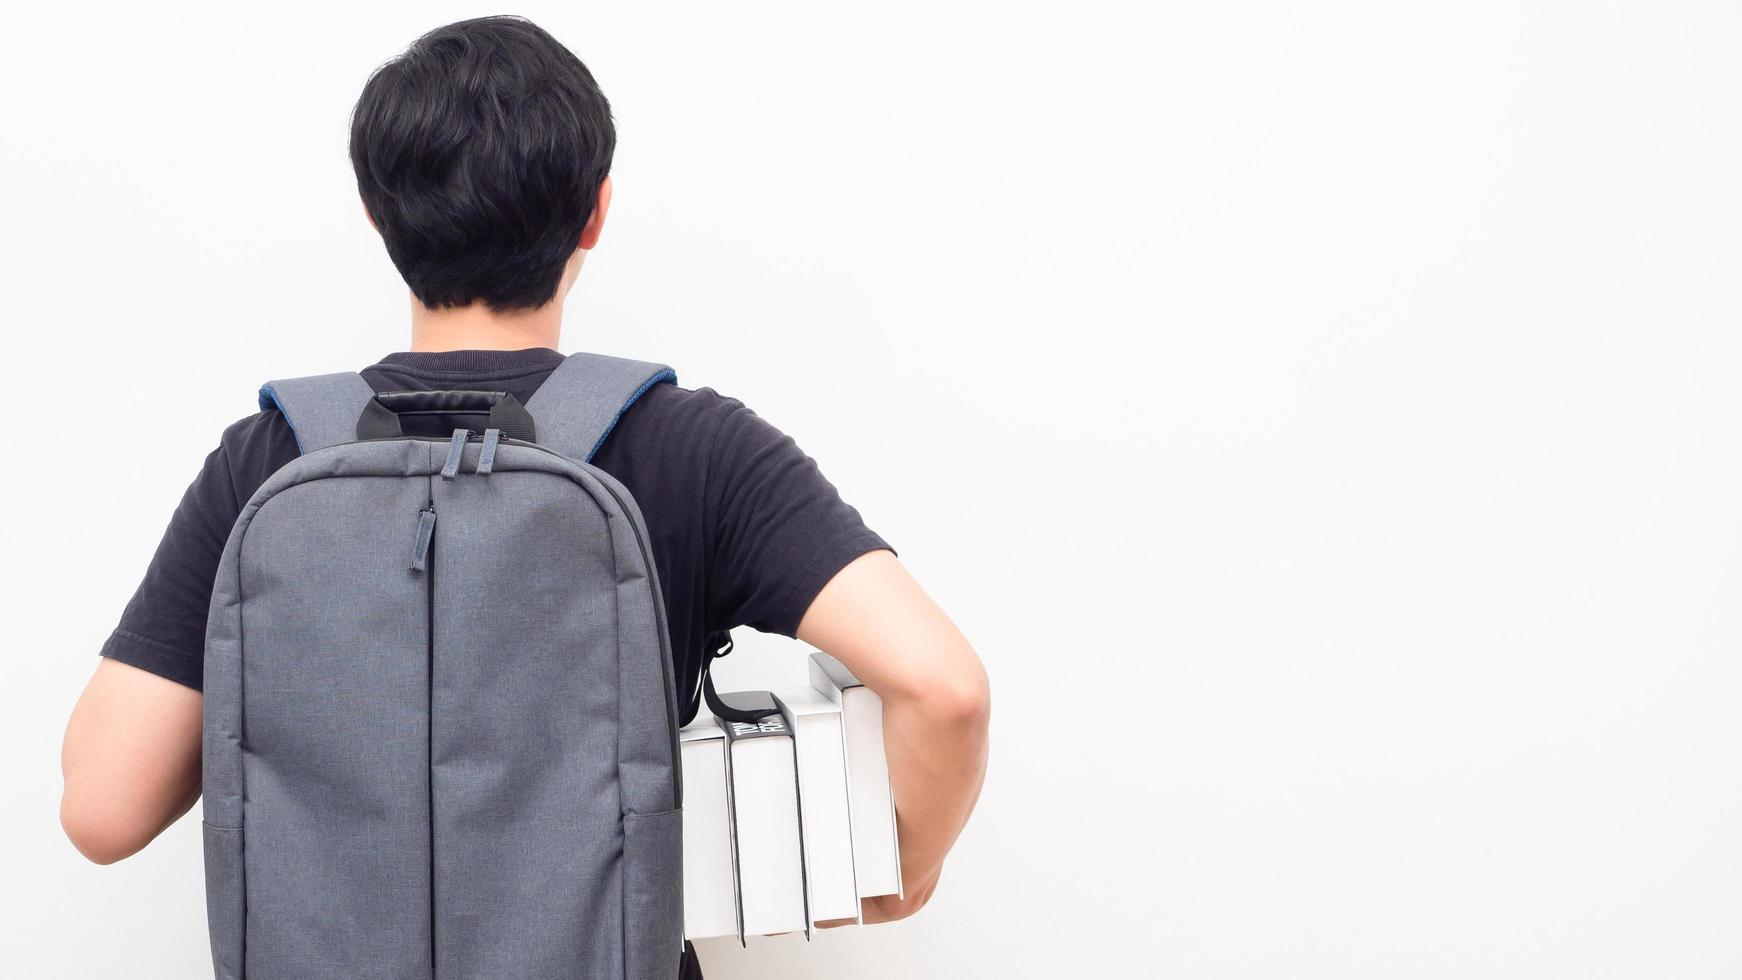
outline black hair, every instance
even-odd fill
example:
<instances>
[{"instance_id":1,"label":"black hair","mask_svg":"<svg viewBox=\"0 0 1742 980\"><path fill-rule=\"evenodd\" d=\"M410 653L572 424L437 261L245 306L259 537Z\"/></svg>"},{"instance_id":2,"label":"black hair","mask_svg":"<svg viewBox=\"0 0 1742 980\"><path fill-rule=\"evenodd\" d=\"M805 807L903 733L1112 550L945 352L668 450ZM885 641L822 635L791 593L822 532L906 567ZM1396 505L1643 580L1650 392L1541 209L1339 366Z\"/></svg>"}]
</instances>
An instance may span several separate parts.
<instances>
[{"instance_id":1,"label":"black hair","mask_svg":"<svg viewBox=\"0 0 1742 980\"><path fill-rule=\"evenodd\" d=\"M364 204L394 263L416 297L429 308L465 306L480 300L495 311L540 307L554 298L566 262L576 248L612 161L616 137L608 102L583 62L545 31L524 18L499 16L462 21L432 30L371 75L353 111L349 151Z\"/></svg>"}]
</instances>

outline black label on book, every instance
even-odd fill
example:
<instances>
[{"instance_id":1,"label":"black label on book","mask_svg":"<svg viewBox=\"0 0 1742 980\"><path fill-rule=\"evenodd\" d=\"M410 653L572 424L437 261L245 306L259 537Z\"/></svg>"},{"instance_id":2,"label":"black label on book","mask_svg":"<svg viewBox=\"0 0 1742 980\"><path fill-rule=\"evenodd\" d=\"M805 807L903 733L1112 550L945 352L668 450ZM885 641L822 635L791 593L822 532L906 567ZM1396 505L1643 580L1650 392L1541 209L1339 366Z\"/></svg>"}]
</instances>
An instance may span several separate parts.
<instances>
[{"instance_id":1,"label":"black label on book","mask_svg":"<svg viewBox=\"0 0 1742 980\"><path fill-rule=\"evenodd\" d=\"M755 722L724 722L728 732L734 740L738 739L774 736L790 736L790 731L783 717L775 714Z\"/></svg>"}]
</instances>

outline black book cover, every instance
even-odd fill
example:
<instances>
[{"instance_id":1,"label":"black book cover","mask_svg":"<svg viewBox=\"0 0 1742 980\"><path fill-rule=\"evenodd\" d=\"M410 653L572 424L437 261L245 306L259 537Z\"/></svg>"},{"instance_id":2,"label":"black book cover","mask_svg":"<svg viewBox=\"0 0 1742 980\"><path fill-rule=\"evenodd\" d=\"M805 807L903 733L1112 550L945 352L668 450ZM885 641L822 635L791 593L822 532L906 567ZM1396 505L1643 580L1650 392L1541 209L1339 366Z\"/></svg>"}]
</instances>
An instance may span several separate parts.
<instances>
[{"instance_id":1,"label":"black book cover","mask_svg":"<svg viewBox=\"0 0 1742 980\"><path fill-rule=\"evenodd\" d=\"M736 782L733 778L733 757L736 746L740 743L766 739L785 739L786 756L791 760L795 797L799 798L796 747L793 741L792 728L783 714L773 714L753 722L741 722L716 718L725 734L731 838L735 870L742 862L739 847ZM801 892L804 897L805 934L808 941L812 938L808 880L801 880ZM802 799L794 818L798 828L801 877L804 873ZM744 914L741 891L738 897L738 918L742 928ZM741 944L747 945L747 937L740 933Z\"/></svg>"}]
</instances>

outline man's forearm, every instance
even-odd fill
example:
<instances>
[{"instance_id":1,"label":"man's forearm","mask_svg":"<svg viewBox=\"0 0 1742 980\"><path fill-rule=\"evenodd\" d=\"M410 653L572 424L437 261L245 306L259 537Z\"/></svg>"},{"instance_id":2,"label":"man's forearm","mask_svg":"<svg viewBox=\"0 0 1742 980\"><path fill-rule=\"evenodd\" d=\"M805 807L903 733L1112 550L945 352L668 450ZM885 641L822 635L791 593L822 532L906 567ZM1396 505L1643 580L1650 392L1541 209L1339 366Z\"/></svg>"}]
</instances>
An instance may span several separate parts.
<instances>
[{"instance_id":1,"label":"man's forearm","mask_svg":"<svg viewBox=\"0 0 1742 980\"><path fill-rule=\"evenodd\" d=\"M888 551L865 554L838 573L816 597L799 628L798 637L837 657L883 701L885 745L898 819L905 898L868 899L863 908L868 922L909 916L925 904L937 883L945 857L963 829L977 799L987 766L990 695L986 672L968 641Z\"/></svg>"},{"instance_id":2,"label":"man's forearm","mask_svg":"<svg viewBox=\"0 0 1742 980\"><path fill-rule=\"evenodd\" d=\"M904 917L925 904L939 880L944 859L967 823L983 785L988 755L989 698L966 704L939 705L896 698L884 703L885 743L897 812L905 897L873 903L866 916L872 920Z\"/></svg>"}]
</instances>

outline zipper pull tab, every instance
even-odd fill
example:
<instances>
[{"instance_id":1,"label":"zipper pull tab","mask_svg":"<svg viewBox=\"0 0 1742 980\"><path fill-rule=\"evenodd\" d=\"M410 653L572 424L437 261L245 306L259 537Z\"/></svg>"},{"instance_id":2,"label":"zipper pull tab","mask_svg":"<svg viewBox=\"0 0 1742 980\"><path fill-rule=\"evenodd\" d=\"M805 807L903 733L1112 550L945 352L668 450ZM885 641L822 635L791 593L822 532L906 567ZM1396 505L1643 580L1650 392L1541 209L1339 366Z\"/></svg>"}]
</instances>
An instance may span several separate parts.
<instances>
[{"instance_id":1,"label":"zipper pull tab","mask_svg":"<svg viewBox=\"0 0 1742 980\"><path fill-rule=\"evenodd\" d=\"M425 571L436 522L436 511L432 503L420 511L413 557L410 567L412 571L421 572Z\"/></svg>"},{"instance_id":2,"label":"zipper pull tab","mask_svg":"<svg viewBox=\"0 0 1742 980\"><path fill-rule=\"evenodd\" d=\"M470 433L470 429L456 428L453 433L449 452L440 474L443 480L452 480L456 478Z\"/></svg>"},{"instance_id":3,"label":"zipper pull tab","mask_svg":"<svg viewBox=\"0 0 1742 980\"><path fill-rule=\"evenodd\" d=\"M489 475L493 470L493 463L501 435L501 430L496 428L487 428L484 432L481 450L474 472L481 475Z\"/></svg>"}]
</instances>

